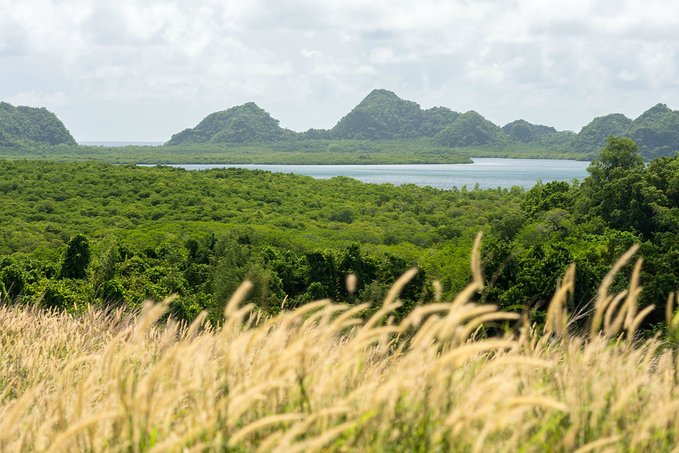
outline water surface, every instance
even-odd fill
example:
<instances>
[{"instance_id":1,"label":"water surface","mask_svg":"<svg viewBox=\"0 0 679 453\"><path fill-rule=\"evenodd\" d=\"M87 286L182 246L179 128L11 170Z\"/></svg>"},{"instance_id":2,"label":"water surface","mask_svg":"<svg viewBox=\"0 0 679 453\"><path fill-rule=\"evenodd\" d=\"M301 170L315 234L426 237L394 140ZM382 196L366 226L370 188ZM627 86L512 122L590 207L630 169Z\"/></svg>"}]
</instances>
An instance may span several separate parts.
<instances>
[{"instance_id":1,"label":"water surface","mask_svg":"<svg viewBox=\"0 0 679 453\"><path fill-rule=\"evenodd\" d=\"M131 141L79 141L78 144L85 146L113 147L139 146L159 146L163 144L163 142L153 142Z\"/></svg>"},{"instance_id":2,"label":"water surface","mask_svg":"<svg viewBox=\"0 0 679 453\"><path fill-rule=\"evenodd\" d=\"M233 168L256 169L274 172L300 174L322 179L338 176L345 176L369 183L414 184L420 186L429 186L442 189L467 187L472 188L477 185L482 188L508 188L514 186L530 188L538 181L546 182L553 181L571 181L575 179L582 179L587 176L586 169L590 162L569 160L485 158L474 158L472 164L414 164L392 165L272 165L250 164L191 164L170 166L192 170L203 170L217 168Z\"/></svg>"}]
</instances>

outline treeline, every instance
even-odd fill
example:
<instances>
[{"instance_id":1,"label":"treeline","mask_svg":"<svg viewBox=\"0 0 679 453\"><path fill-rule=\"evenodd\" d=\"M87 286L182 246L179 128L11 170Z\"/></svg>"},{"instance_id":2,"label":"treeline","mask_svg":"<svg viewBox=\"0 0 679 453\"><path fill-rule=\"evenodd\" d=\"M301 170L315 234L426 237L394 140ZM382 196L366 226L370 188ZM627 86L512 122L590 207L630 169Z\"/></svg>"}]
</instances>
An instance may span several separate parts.
<instances>
[{"instance_id":1,"label":"treeline","mask_svg":"<svg viewBox=\"0 0 679 453\"><path fill-rule=\"evenodd\" d=\"M527 192L521 189L471 190L464 188L447 191L413 186L371 185L344 178L317 180L307 177L231 169L193 172L170 168L146 168L97 164L62 164L39 162L0 162L0 201L5 208L0 214L0 290L4 301L44 305L78 311L90 303L138 305L147 298L159 300L171 294L179 294L171 307L175 316L190 319L201 310L208 310L216 320L230 293L246 278L256 283L249 300L268 312L320 298L342 301L380 301L393 281L411 265L421 270L403 294L405 312L414 304L432 300L432 280L441 280L444 296L453 296L469 279L468 258L474 236L484 230L483 261L487 283L483 298L510 310L527 311L538 322L560 278L572 261L577 264L575 296L569 301L571 313L586 309L611 264L631 245L639 242L644 258L642 304L659 303L679 285L679 157L658 159L645 166L632 140L612 137L589 169L590 176L580 183L540 183ZM357 292L349 294L344 281L350 272L358 276ZM617 285L627 284L623 275Z\"/></svg>"},{"instance_id":2,"label":"treeline","mask_svg":"<svg viewBox=\"0 0 679 453\"><path fill-rule=\"evenodd\" d=\"M93 161L122 164L268 164L296 165L387 164L456 164L473 162L468 156L483 157L484 151L476 149L460 152L421 141L320 140L282 141L266 143L209 143L172 146L133 146L115 147L72 145L47 145L13 148L0 148L0 159L15 160L44 160L66 162L89 162ZM563 155L561 157L580 157ZM520 153L513 152L518 158Z\"/></svg>"}]
</instances>

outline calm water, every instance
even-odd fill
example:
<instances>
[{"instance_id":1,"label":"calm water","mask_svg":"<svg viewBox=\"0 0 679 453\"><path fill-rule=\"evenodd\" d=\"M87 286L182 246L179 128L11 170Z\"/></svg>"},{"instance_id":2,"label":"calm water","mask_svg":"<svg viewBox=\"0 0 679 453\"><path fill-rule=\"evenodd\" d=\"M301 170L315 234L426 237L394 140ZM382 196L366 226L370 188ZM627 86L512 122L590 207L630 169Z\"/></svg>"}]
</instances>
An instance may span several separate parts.
<instances>
[{"instance_id":1,"label":"calm water","mask_svg":"<svg viewBox=\"0 0 679 453\"><path fill-rule=\"evenodd\" d=\"M150 142L128 141L81 141L78 144L86 146L118 147L133 146L158 146L163 144L163 142Z\"/></svg>"},{"instance_id":2,"label":"calm water","mask_svg":"<svg viewBox=\"0 0 679 453\"><path fill-rule=\"evenodd\" d=\"M537 181L547 182L556 180L569 181L575 179L583 179L587 174L586 169L590 162L567 160L528 159L475 158L473 164L419 164L397 165L260 165L256 164L232 165L227 164L217 165L171 165L189 170L203 170L217 168L233 168L256 169L275 172L300 174L322 179L338 176L345 176L369 183L414 184L420 186L430 186L443 189L466 186L471 189L477 184L482 188L490 188L519 186L530 189Z\"/></svg>"}]
</instances>

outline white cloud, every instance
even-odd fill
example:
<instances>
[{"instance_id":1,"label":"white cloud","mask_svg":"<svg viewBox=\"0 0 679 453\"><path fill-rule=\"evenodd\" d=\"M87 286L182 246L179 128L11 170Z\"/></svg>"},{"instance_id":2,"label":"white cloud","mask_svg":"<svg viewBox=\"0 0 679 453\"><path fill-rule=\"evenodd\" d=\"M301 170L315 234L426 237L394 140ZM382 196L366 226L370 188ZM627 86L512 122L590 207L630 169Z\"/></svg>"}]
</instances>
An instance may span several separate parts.
<instances>
[{"instance_id":1,"label":"white cloud","mask_svg":"<svg viewBox=\"0 0 679 453\"><path fill-rule=\"evenodd\" d=\"M679 41L675 39L679 13L679 3L669 0L419 0L251 0L197 0L191 3L179 0L0 0L0 99L45 105L69 117L69 126L78 139L165 139L179 128L190 126L210 111L253 100L279 118L283 125L299 130L314 127L330 127L372 88L385 87L425 105L446 105L457 110L475 109L500 124L519 117L576 130L595 115L617 110L632 116L660 101L679 109ZM145 118L132 113L108 122L104 129L92 127L91 117L125 110L125 106L144 112ZM148 131L138 127L156 112L165 121L149 123Z\"/></svg>"}]
</instances>

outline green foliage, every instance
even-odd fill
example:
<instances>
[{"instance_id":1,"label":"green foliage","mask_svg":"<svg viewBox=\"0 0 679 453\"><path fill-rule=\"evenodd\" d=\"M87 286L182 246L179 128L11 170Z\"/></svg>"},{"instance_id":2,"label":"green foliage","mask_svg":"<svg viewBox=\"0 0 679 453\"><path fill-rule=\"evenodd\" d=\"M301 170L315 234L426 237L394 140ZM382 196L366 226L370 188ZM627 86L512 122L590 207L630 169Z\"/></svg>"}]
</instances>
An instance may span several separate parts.
<instances>
[{"instance_id":1,"label":"green foliage","mask_svg":"<svg viewBox=\"0 0 679 453\"><path fill-rule=\"evenodd\" d=\"M456 120L460 114L445 107L434 107L422 111L422 118L419 124L419 130L421 135L428 137L433 137L447 126Z\"/></svg>"},{"instance_id":2,"label":"green foliage","mask_svg":"<svg viewBox=\"0 0 679 453\"><path fill-rule=\"evenodd\" d=\"M635 142L629 139L622 137L608 137L606 147L602 149L599 157L593 162L588 170L596 182L601 182L604 180L610 180L621 175L621 173L630 170L639 169L643 167L643 160L638 152L638 148Z\"/></svg>"},{"instance_id":3,"label":"green foliage","mask_svg":"<svg viewBox=\"0 0 679 453\"><path fill-rule=\"evenodd\" d=\"M556 129L548 126L532 124L522 119L519 119L509 123L502 127L502 131L508 135L522 142L532 142L547 135L557 133Z\"/></svg>"},{"instance_id":4,"label":"green foliage","mask_svg":"<svg viewBox=\"0 0 679 453\"><path fill-rule=\"evenodd\" d=\"M539 182L527 192L526 196L521 204L522 208L528 215L533 216L540 212L548 211L555 208L568 208L572 203L570 191L570 186L567 182L561 181L554 181L544 184Z\"/></svg>"},{"instance_id":5,"label":"green foliage","mask_svg":"<svg viewBox=\"0 0 679 453\"><path fill-rule=\"evenodd\" d=\"M62 263L61 274L62 278L67 278L80 279L85 278L88 266L90 262L90 251L88 238L81 234L76 234L68 243L64 258Z\"/></svg>"},{"instance_id":6,"label":"green foliage","mask_svg":"<svg viewBox=\"0 0 679 453\"><path fill-rule=\"evenodd\" d=\"M445 191L413 186L369 185L347 178L316 180L307 177L232 169L191 172L180 169L105 165L0 161L0 176L6 190L0 190L0 202L6 208L0 215L0 255L13 255L3 282L13 298L20 296L26 302L38 302L50 280L75 278L86 286L71 287L78 307L88 303L125 303L135 308L146 299L161 300L175 292L179 297L173 304L175 315L195 313L198 307L205 307L217 321L228 298L243 279L253 279L257 287L248 300L269 311L277 311L286 295L290 306L319 295L336 300L346 300L344 282L347 272L359 273L359 291L368 286L380 294L404 269L420 264L422 279L407 296L412 302L419 300L429 278L434 278L438 269L444 269L449 261L448 253L439 255L424 253L444 243L467 253L476 230L487 227L486 215L500 205L517 207L522 191ZM53 305L74 306L70 301L58 301L59 290L52 286ZM41 264L30 264L33 257ZM90 261L84 260L89 249Z\"/></svg>"},{"instance_id":7,"label":"green foliage","mask_svg":"<svg viewBox=\"0 0 679 453\"><path fill-rule=\"evenodd\" d=\"M16 300L23 292L27 284L28 277L22 267L17 263L12 260L7 260L0 267L0 281L3 287L3 299Z\"/></svg>"},{"instance_id":8,"label":"green foliage","mask_svg":"<svg viewBox=\"0 0 679 453\"><path fill-rule=\"evenodd\" d=\"M673 156L679 149L679 111L671 110L664 104L658 104L632 120L621 114L612 114L596 118L582 129L577 138L577 146L584 150L595 150L605 145L608 136L625 136L634 140L638 145L641 152L641 156L647 160L651 160L661 156Z\"/></svg>"},{"instance_id":9,"label":"green foliage","mask_svg":"<svg viewBox=\"0 0 679 453\"><path fill-rule=\"evenodd\" d=\"M537 320L551 292L546 289L553 289L563 270L563 263L576 262L576 293L568 309L572 311L585 310L586 304L594 297L597 283L602 279L611 263L632 244L641 242L641 253L646 259L642 280L646 289L642 294L642 305L660 302L679 285L679 276L676 271L679 265L679 200L675 190L679 173L679 157L660 159L645 167L634 141L621 137L609 137L607 145L589 168L590 176L582 184L573 186L563 183L538 184L528 191L520 206L527 215L525 223L514 222L509 230L515 234L502 234L503 228L494 227L485 245L484 254L490 283L486 290L486 298L499 300L504 307L533 309ZM628 282L622 276L616 284L619 289ZM648 322L660 321L661 317L653 313Z\"/></svg>"},{"instance_id":10,"label":"green foliage","mask_svg":"<svg viewBox=\"0 0 679 453\"><path fill-rule=\"evenodd\" d=\"M663 104L656 105L633 121L621 114L612 114L595 118L577 134L519 120L508 123L501 129L472 110L462 115L445 107L434 107L423 111L417 103L400 98L391 91L379 89L371 92L330 130L313 129L300 133L281 128L278 121L252 102L208 115L196 127L177 133L163 146L94 147L78 146L56 116L46 110L0 104L0 157L8 159L43 159L63 161L102 161L116 163L316 164L461 163L470 161L463 156L482 157L511 157L592 159L610 136L628 136L636 141L645 160L674 155L679 149L679 111L673 111Z\"/></svg>"},{"instance_id":11,"label":"green foliage","mask_svg":"<svg viewBox=\"0 0 679 453\"><path fill-rule=\"evenodd\" d=\"M243 105L231 108L227 110L210 114L193 129L187 129L175 135L168 141L166 145L180 145L198 143L235 143L258 142L270 142L292 137L294 132L280 128L278 121L251 101Z\"/></svg>"},{"instance_id":12,"label":"green foliage","mask_svg":"<svg viewBox=\"0 0 679 453\"><path fill-rule=\"evenodd\" d=\"M581 148L589 150L595 150L600 148L605 145L608 137L625 135L633 121L622 114L610 114L602 117L597 117L588 124L578 133L577 144Z\"/></svg>"},{"instance_id":13,"label":"green foliage","mask_svg":"<svg viewBox=\"0 0 679 453\"><path fill-rule=\"evenodd\" d=\"M665 104L658 104L645 112L632 122L628 135L639 144L639 147L643 156L648 159L654 159L661 156L670 156L679 151L679 111L669 109Z\"/></svg>"},{"instance_id":14,"label":"green foliage","mask_svg":"<svg viewBox=\"0 0 679 453\"><path fill-rule=\"evenodd\" d=\"M557 182L538 184L526 193L521 188L488 190L438 190L424 187L363 184L348 178L320 180L300 176L234 169L191 172L173 168L63 163L0 161L0 238L0 280L4 299L74 310L89 303L139 305L146 299L159 300L177 294L171 305L172 316L189 320L205 309L217 323L230 296L245 278L256 283L247 300L266 313L279 312L283 299L288 308L319 298L350 302L375 301L385 295L390 285L407 269L416 265L420 272L404 289L402 314L423 299L431 299L432 280L441 280L446 298L452 296L469 281L468 254L477 231L485 231L483 262L487 279L484 299L515 310L526 310L539 323L546 304L567 265L577 262L576 293L568 303L571 312L585 309L611 264L631 245L640 242L647 264L642 275L642 304L654 303L679 286L679 157L658 159L645 167L632 141L612 137L590 168L590 177L580 184ZM357 292L348 295L344 280L349 273L357 274ZM624 272L615 287L626 284Z\"/></svg>"},{"instance_id":15,"label":"green foliage","mask_svg":"<svg viewBox=\"0 0 679 453\"><path fill-rule=\"evenodd\" d=\"M96 161L123 164L336 164L391 164L446 163L471 163L471 160L455 150L434 145L429 139L405 141L332 140L287 140L265 143L205 143L170 146L134 146L118 147L86 146L60 146L44 147L34 146L15 149L0 147L0 157L6 159L21 160L78 161Z\"/></svg>"},{"instance_id":16,"label":"green foliage","mask_svg":"<svg viewBox=\"0 0 679 453\"><path fill-rule=\"evenodd\" d=\"M581 205L580 210L589 214L600 216L615 228L627 230L634 230L645 234L650 232L652 228L650 224L652 213L644 199L645 186L644 179L645 171L643 161L638 152L638 148L632 140L622 137L609 137L607 146L602 150L598 159L592 162L588 169L591 176L582 184L582 190L585 195L580 201Z\"/></svg>"},{"instance_id":17,"label":"green foliage","mask_svg":"<svg viewBox=\"0 0 679 453\"><path fill-rule=\"evenodd\" d=\"M123 285L121 281L117 279L113 278L104 282L101 293L101 297L104 302L111 303L120 303L125 301L125 290Z\"/></svg>"},{"instance_id":18,"label":"green foliage","mask_svg":"<svg viewBox=\"0 0 679 453\"><path fill-rule=\"evenodd\" d=\"M42 300L42 306L47 308L56 309L67 309L74 306L76 302L76 295L75 295L67 282L63 280L58 280L54 281L50 281L46 286Z\"/></svg>"},{"instance_id":19,"label":"green foliage","mask_svg":"<svg viewBox=\"0 0 679 453\"><path fill-rule=\"evenodd\" d=\"M330 131L330 136L336 139L358 139L379 140L410 139L433 136L457 118L458 114L446 108L438 107L423 111L417 103L401 99L391 91L381 89L374 90L349 113L339 121L335 127Z\"/></svg>"},{"instance_id":20,"label":"green foliage","mask_svg":"<svg viewBox=\"0 0 679 453\"><path fill-rule=\"evenodd\" d=\"M20 106L16 107L4 102L0 102L0 147L14 147L24 145L33 145L37 144L56 145L62 144L75 145L75 141L63 124L55 115L44 108L35 108Z\"/></svg>"},{"instance_id":21,"label":"green foliage","mask_svg":"<svg viewBox=\"0 0 679 453\"><path fill-rule=\"evenodd\" d=\"M486 119L475 111L470 111L461 115L452 123L436 135L434 139L435 143L443 146L456 147L479 146L493 144L509 144L510 138L499 127Z\"/></svg>"}]
</instances>

